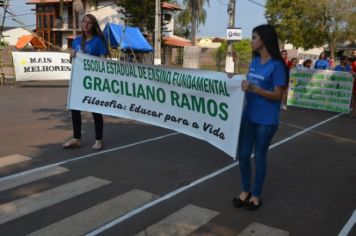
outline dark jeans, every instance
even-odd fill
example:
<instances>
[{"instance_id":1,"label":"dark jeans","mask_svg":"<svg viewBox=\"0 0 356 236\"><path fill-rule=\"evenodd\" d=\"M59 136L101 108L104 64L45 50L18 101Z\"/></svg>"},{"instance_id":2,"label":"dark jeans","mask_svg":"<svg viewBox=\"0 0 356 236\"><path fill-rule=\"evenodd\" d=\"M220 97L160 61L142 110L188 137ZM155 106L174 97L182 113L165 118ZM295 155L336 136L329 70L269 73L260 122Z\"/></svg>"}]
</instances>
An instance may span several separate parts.
<instances>
[{"instance_id":1,"label":"dark jeans","mask_svg":"<svg viewBox=\"0 0 356 236\"><path fill-rule=\"evenodd\" d=\"M75 139L80 139L81 137L81 111L75 110L71 110L72 117L73 131L73 135ZM95 131L96 140L102 140L103 138L103 116L100 114L96 113L92 113L93 119L94 119Z\"/></svg>"},{"instance_id":2,"label":"dark jeans","mask_svg":"<svg viewBox=\"0 0 356 236\"><path fill-rule=\"evenodd\" d=\"M251 195L259 198L261 195L263 184L266 176L267 168L266 158L268 149L270 145L272 139L274 135L278 128L278 125L267 125L255 124L243 119L241 123L239 141L238 153L241 176L242 184L242 190L245 192L250 192L253 194ZM251 155L254 146L254 156L256 169L255 174L255 182L253 188L251 192Z\"/></svg>"}]
</instances>

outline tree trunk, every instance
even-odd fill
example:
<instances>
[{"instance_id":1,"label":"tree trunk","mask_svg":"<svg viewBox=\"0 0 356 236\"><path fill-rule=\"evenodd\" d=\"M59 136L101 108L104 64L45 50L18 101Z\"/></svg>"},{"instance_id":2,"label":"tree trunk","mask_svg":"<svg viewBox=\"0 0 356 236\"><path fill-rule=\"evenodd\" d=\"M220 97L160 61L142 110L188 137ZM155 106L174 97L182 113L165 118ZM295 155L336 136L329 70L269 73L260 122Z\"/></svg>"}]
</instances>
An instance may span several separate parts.
<instances>
[{"instance_id":1,"label":"tree trunk","mask_svg":"<svg viewBox=\"0 0 356 236\"><path fill-rule=\"evenodd\" d=\"M197 20L198 8L197 3L198 5L197 1L192 1L192 6L191 4L192 10L191 16L192 36L192 45L194 46L196 45L196 41L197 25Z\"/></svg>"},{"instance_id":2,"label":"tree trunk","mask_svg":"<svg viewBox=\"0 0 356 236\"><path fill-rule=\"evenodd\" d=\"M333 58L334 60L335 56L335 43L336 42L332 41L330 42L329 43L330 57L331 58Z\"/></svg>"}]
</instances>

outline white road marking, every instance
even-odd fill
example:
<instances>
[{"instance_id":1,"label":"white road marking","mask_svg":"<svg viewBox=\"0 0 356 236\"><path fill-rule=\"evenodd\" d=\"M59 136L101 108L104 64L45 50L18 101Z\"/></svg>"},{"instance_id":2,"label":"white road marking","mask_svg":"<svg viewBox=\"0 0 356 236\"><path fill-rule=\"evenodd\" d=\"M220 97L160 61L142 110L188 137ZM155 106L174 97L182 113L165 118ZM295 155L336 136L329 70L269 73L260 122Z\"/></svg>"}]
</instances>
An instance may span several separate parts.
<instances>
[{"instance_id":1,"label":"white road marking","mask_svg":"<svg viewBox=\"0 0 356 236\"><path fill-rule=\"evenodd\" d=\"M26 176L20 176L16 178L2 181L0 187L0 191L2 191L17 187L19 186L42 179L52 176L61 174L69 170L63 167L53 167L51 168L40 171L37 172L32 175Z\"/></svg>"},{"instance_id":2,"label":"white road marking","mask_svg":"<svg viewBox=\"0 0 356 236\"><path fill-rule=\"evenodd\" d=\"M290 235L289 232L279 229L271 227L261 224L253 222L242 231L238 236L286 236Z\"/></svg>"},{"instance_id":3,"label":"white road marking","mask_svg":"<svg viewBox=\"0 0 356 236\"><path fill-rule=\"evenodd\" d=\"M87 236L94 236L99 234L124 221L145 210L177 195L210 179L235 167L240 163L237 161L208 175L196 180L188 185L184 186L165 195L131 212L123 216L118 218L107 224L85 235ZM344 114L342 113L320 122L310 127L274 144L269 147L270 150L305 133L317 127L333 120Z\"/></svg>"},{"instance_id":4,"label":"white road marking","mask_svg":"<svg viewBox=\"0 0 356 236\"><path fill-rule=\"evenodd\" d=\"M349 233L353 227L356 223L356 211L355 209L352 215L348 221L338 235L339 236L348 236Z\"/></svg>"},{"instance_id":5,"label":"white road marking","mask_svg":"<svg viewBox=\"0 0 356 236\"><path fill-rule=\"evenodd\" d=\"M32 159L29 157L18 154L13 154L15 155L11 155L3 157L0 158L0 168L5 167L16 164L27 161L28 161Z\"/></svg>"},{"instance_id":6,"label":"white road marking","mask_svg":"<svg viewBox=\"0 0 356 236\"><path fill-rule=\"evenodd\" d=\"M132 190L128 192L109 200L92 207L74 215L52 224L44 228L38 230L28 235L31 236L45 236L56 235L67 236L82 235L112 220L119 216L123 215L128 212L158 197L153 194L140 190Z\"/></svg>"},{"instance_id":7,"label":"white road marking","mask_svg":"<svg viewBox=\"0 0 356 236\"><path fill-rule=\"evenodd\" d=\"M149 227L135 236L172 236L170 235L179 236L186 236L193 232L210 221L220 213L207 209L203 208L193 205L188 205L183 208L168 216L159 222Z\"/></svg>"},{"instance_id":8,"label":"white road marking","mask_svg":"<svg viewBox=\"0 0 356 236\"><path fill-rule=\"evenodd\" d=\"M20 199L0 205L0 224L2 224L20 217L31 213L44 208L74 197L101 187L110 183L110 181L105 180L90 176L50 189L46 191L37 193L25 198Z\"/></svg>"},{"instance_id":9,"label":"white road marking","mask_svg":"<svg viewBox=\"0 0 356 236\"><path fill-rule=\"evenodd\" d=\"M59 162L39 167L25 171L10 175L0 178L0 183L1 185L3 181L12 179L16 178L20 176L27 176L36 172L51 168L57 166L77 161L88 158L97 156L102 154L111 152L128 148L142 144L162 139L175 135L180 133L174 132L176 133L172 133L149 139L144 140L130 144L118 147L105 150L78 157Z\"/></svg>"}]
</instances>

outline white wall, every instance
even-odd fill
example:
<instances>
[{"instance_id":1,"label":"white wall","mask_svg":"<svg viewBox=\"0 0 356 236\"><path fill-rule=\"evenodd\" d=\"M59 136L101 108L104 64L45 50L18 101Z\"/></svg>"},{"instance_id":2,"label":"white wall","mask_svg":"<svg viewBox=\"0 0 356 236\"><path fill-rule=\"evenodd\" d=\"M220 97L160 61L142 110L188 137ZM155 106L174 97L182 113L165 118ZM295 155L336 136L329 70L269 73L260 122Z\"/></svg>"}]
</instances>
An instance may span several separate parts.
<instances>
[{"instance_id":1,"label":"white wall","mask_svg":"<svg viewBox=\"0 0 356 236\"><path fill-rule=\"evenodd\" d=\"M26 30L22 28L14 28L9 30L3 31L3 35L5 36L5 41L9 43L11 45L16 45L17 42L20 37L24 35L30 35L31 33L31 32Z\"/></svg>"},{"instance_id":2,"label":"white wall","mask_svg":"<svg viewBox=\"0 0 356 236\"><path fill-rule=\"evenodd\" d=\"M174 14L172 13L165 13L171 15L171 20L168 22L164 22L168 24L164 26L167 28L167 31L172 31L170 32L165 32L165 35L168 36L173 36L174 32L173 33L174 29Z\"/></svg>"},{"instance_id":3,"label":"white wall","mask_svg":"<svg viewBox=\"0 0 356 236\"><path fill-rule=\"evenodd\" d=\"M69 45L68 46L68 41L67 37L70 35L72 35L72 32L68 33L69 32L65 33L67 32L62 32L62 49L67 49Z\"/></svg>"},{"instance_id":4,"label":"white wall","mask_svg":"<svg viewBox=\"0 0 356 236\"><path fill-rule=\"evenodd\" d=\"M315 48L308 50L304 50L303 48L299 48L298 51L298 53L306 54L311 55L317 55L319 56L322 51L323 53L324 49L325 48L321 47L319 48ZM293 45L291 44L285 44L284 49L288 50L295 49Z\"/></svg>"},{"instance_id":5,"label":"white wall","mask_svg":"<svg viewBox=\"0 0 356 236\"><path fill-rule=\"evenodd\" d=\"M121 20L122 14L117 12L120 8L116 5L114 1L106 0L108 1L99 1L98 3L97 10L93 11L92 8L90 8L88 0L87 2L85 11L89 13L94 15L98 20L101 29L103 30L107 22L108 23L123 24L123 21ZM84 15L82 12L79 17L79 21L80 23Z\"/></svg>"}]
</instances>

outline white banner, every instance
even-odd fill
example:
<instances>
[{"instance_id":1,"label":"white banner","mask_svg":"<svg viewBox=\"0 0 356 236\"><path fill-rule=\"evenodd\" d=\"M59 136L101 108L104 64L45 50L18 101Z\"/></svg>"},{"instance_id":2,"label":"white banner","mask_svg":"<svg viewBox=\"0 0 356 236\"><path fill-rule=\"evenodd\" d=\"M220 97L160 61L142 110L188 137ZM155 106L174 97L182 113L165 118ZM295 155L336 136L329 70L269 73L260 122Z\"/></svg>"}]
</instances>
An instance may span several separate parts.
<instances>
[{"instance_id":1,"label":"white banner","mask_svg":"<svg viewBox=\"0 0 356 236\"><path fill-rule=\"evenodd\" d=\"M114 61L81 54L77 54L74 62L68 98L68 109L87 111L131 119L174 130L206 141L222 150L234 158L236 154L244 94L240 85L243 77L237 76L229 79L225 73L199 70L172 68Z\"/></svg>"},{"instance_id":2,"label":"white banner","mask_svg":"<svg viewBox=\"0 0 356 236\"><path fill-rule=\"evenodd\" d=\"M16 81L38 81L61 80L69 80L71 71L70 55L69 53L53 52L12 52L13 61L15 70Z\"/></svg>"}]
</instances>

